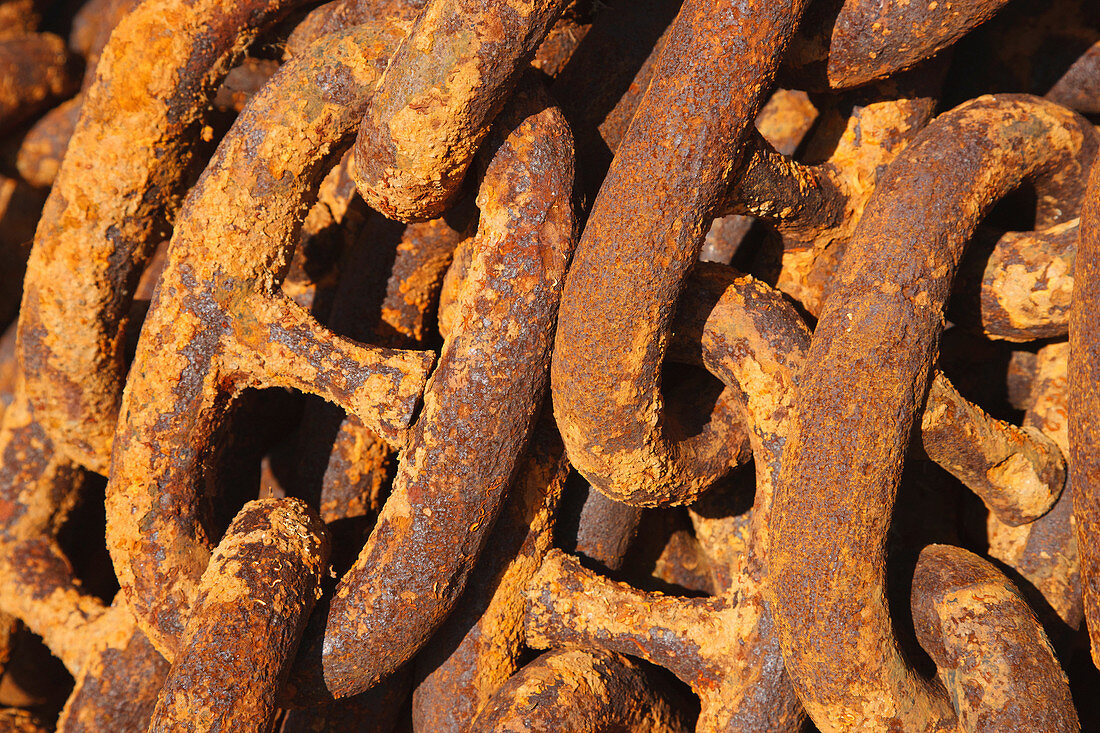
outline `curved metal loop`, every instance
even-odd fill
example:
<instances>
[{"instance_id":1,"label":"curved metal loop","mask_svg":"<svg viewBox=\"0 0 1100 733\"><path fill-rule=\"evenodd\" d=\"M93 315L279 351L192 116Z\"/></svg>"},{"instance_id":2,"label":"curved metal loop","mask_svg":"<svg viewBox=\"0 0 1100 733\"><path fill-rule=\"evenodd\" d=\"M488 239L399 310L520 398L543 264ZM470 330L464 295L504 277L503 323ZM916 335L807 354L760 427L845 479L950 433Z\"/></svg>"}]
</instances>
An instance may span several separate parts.
<instances>
[{"instance_id":1,"label":"curved metal loop","mask_svg":"<svg viewBox=\"0 0 1100 733\"><path fill-rule=\"evenodd\" d=\"M307 54L284 66L235 122L182 210L169 250L169 257L144 326L123 401L107 494L108 542L119 581L139 621L159 650L171 659L175 654L198 579L208 562L210 549L196 504L203 463L226 413L227 404L246 387L281 386L312 392L344 407L380 434L394 438L410 423L434 356L430 353L369 347L331 334L277 289L295 242L297 215L340 149L341 139L349 142L370 90L403 32L384 25L371 25L329 37ZM296 104L288 106L286 89L292 89Z\"/></svg>"},{"instance_id":2,"label":"curved metal loop","mask_svg":"<svg viewBox=\"0 0 1100 733\"><path fill-rule=\"evenodd\" d=\"M773 480L777 474L802 358L810 343L809 329L782 295L765 284L720 265L698 265L685 288L672 338L678 355L694 353L698 360L727 384L744 413L755 460L757 487L751 518L743 529L745 553L716 553L711 562L729 561L722 574L730 580L714 598L679 598L644 592L599 576L560 551L551 552L528 588L527 643L538 648L579 644L642 657L667 668L692 687L702 700L701 730L723 730L735 721L747 729L798 730L804 718L783 668L769 611L763 597ZM713 525L699 532L702 541L720 529Z\"/></svg>"},{"instance_id":3,"label":"curved metal loop","mask_svg":"<svg viewBox=\"0 0 1100 733\"><path fill-rule=\"evenodd\" d=\"M961 548L934 544L922 549L912 584L911 603L917 636L921 645L937 665L938 672L959 717L959 733L994 733L999 731L1032 729L1060 733L1074 733L1081 730L1066 676L1038 619L1014 585L990 563Z\"/></svg>"},{"instance_id":4,"label":"curved metal loop","mask_svg":"<svg viewBox=\"0 0 1100 733\"><path fill-rule=\"evenodd\" d=\"M468 278L453 325L425 393L424 406L409 435L392 493L356 563L340 582L323 626L306 634L298 676L291 678L290 698L344 696L366 689L408 660L430 637L457 602L514 475L545 390L554 323L568 260L575 242L577 224L571 202L574 177L571 136L563 117L538 85L525 85L499 119L487 149L491 155L481 179L477 201L481 214Z\"/></svg>"},{"instance_id":5,"label":"curved metal loop","mask_svg":"<svg viewBox=\"0 0 1100 733\"><path fill-rule=\"evenodd\" d=\"M552 372L554 410L571 462L593 487L618 501L639 506L689 503L727 470L728 428L717 427L689 437L662 409L661 368L676 300L688 270L698 259L704 236L731 176L739 168L753 121L765 99L783 50L796 27L804 5L801 0L761 5L732 0L717 3L687 0L669 31L648 90L619 148L590 215L570 269L558 325ZM688 136L671 148L652 144L652 140Z\"/></svg>"},{"instance_id":6,"label":"curved metal loop","mask_svg":"<svg viewBox=\"0 0 1100 733\"><path fill-rule=\"evenodd\" d=\"M472 572L465 593L414 663L419 681L412 696L413 729L461 733L497 698L503 685L520 667L526 652L523 629L526 610L522 592L551 545L555 516L569 467L547 403L533 432L527 454L513 487L489 538L485 552Z\"/></svg>"},{"instance_id":7,"label":"curved metal loop","mask_svg":"<svg viewBox=\"0 0 1100 733\"><path fill-rule=\"evenodd\" d=\"M954 713L945 697L915 674L898 650L884 591L885 540L909 435L928 385L943 324L943 310L962 251L989 206L1025 180L1033 180L1040 191L1039 227L1054 225L1070 216L1083 171L1096 153L1096 135L1090 124L1058 105L1020 94L978 98L940 116L891 164L867 206L817 326L799 397L799 408L787 446L771 527L770 596L788 668L808 712L823 732L878 729L892 725L915 731L944 729L954 725ZM844 660L843 674L836 673L835 660ZM1066 204L1058 208L1048 203L1059 198Z\"/></svg>"},{"instance_id":8,"label":"curved metal loop","mask_svg":"<svg viewBox=\"0 0 1100 733\"><path fill-rule=\"evenodd\" d=\"M243 387L270 385L304 388L343 406L384 437L395 441L412 418L433 354L366 347L328 333L277 292L280 273L289 258L295 219L329 159L352 136L382 69L402 36L401 28L375 24L332 35L284 66L237 120L183 209L127 387L108 489L108 538L120 581L142 625L166 656L174 657L210 546L195 508L202 461L232 399ZM524 87L502 119L478 198L482 213L471 285L465 290L456 328L444 349L407 442L393 494L358 561L341 582L326 614L307 635L289 697L318 700L361 692L389 674L422 645L453 606L497 512L538 405L545 377L534 364L547 359L558 297L574 239L572 142L563 120L538 89Z\"/></svg>"},{"instance_id":9,"label":"curved metal loop","mask_svg":"<svg viewBox=\"0 0 1100 733\"><path fill-rule=\"evenodd\" d=\"M1096 315L1100 300L1100 165L1093 164L1082 218L1069 329L1069 425L1070 475L1074 490L1074 515L1083 586L1085 619L1088 627L1093 662L1100 669L1100 566L1100 451L1097 446L1097 437L1100 433L1100 339L1097 333Z\"/></svg>"},{"instance_id":10,"label":"curved metal loop","mask_svg":"<svg viewBox=\"0 0 1100 733\"><path fill-rule=\"evenodd\" d=\"M636 663L621 655L607 652L572 649L545 652L511 677L473 724L472 730L500 733L519 733L535 729L546 733L584 730L600 733L687 733L693 729L682 707L674 704L675 696Z\"/></svg>"},{"instance_id":11,"label":"curved metal loop","mask_svg":"<svg viewBox=\"0 0 1100 733\"><path fill-rule=\"evenodd\" d=\"M87 89L80 116L36 233L28 268L20 317L20 357L36 416L63 454L99 473L107 474L125 375L123 326L140 273L174 217L189 170L208 102L232 62L258 32L300 2L296 0L206 0L202 1L150 0L123 18L100 55L94 83Z\"/></svg>"}]
</instances>

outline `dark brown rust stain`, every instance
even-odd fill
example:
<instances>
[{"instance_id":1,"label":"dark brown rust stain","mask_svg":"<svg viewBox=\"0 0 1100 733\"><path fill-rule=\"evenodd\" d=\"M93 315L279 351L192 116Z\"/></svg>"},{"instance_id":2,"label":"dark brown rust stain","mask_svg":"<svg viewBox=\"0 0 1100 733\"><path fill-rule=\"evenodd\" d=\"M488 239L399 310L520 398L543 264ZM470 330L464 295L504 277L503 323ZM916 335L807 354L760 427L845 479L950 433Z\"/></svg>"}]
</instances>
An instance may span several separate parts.
<instances>
[{"instance_id":1,"label":"dark brown rust stain","mask_svg":"<svg viewBox=\"0 0 1100 733\"><path fill-rule=\"evenodd\" d=\"M481 180L477 202L481 211L471 267L452 328L425 393L423 410L409 434L392 492L360 557L339 585L323 628L306 635L300 676L292 679L291 697L345 696L366 689L408 660L426 642L458 601L512 480L545 390L554 322L566 268L575 240L576 221L571 203L574 176L571 135L560 113L538 86L524 86L503 113L488 148L492 152Z\"/></svg>"},{"instance_id":2,"label":"dark brown rust stain","mask_svg":"<svg viewBox=\"0 0 1100 733\"><path fill-rule=\"evenodd\" d=\"M158 0L144 3L122 20L99 58L94 82L87 88L79 120L38 229L29 265L21 314L20 345L29 391L38 418L64 454L105 475L124 381L122 330L136 281L155 244L166 236L174 216L209 100L229 67L260 29L297 4L297 0L256 0L228 5L219 1Z\"/></svg>"},{"instance_id":3,"label":"dark brown rust stain","mask_svg":"<svg viewBox=\"0 0 1100 733\"><path fill-rule=\"evenodd\" d=\"M504 685L485 710L473 723L472 730L497 733L560 732L589 731L593 733L686 733L693 729L679 702L652 674L622 655L599 650L570 649L547 652L526 665Z\"/></svg>"},{"instance_id":4,"label":"dark brown rust stain","mask_svg":"<svg viewBox=\"0 0 1100 733\"><path fill-rule=\"evenodd\" d=\"M327 569L329 546L322 521L306 504L294 499L264 499L251 501L240 510L213 553L199 583L178 654L163 687L148 729L152 733L172 731L242 731L260 733L269 729L277 711L275 699L287 675L310 611L321 594L321 581Z\"/></svg>"},{"instance_id":5,"label":"dark brown rust stain","mask_svg":"<svg viewBox=\"0 0 1100 733\"><path fill-rule=\"evenodd\" d=\"M1100 336L1097 332L1097 315L1100 304L1100 165L1093 165L1082 217L1070 318L1069 395L1069 462L1074 501L1073 507L1083 587L1085 618L1089 632L1093 663L1100 668L1100 446Z\"/></svg>"},{"instance_id":6,"label":"dark brown rust stain","mask_svg":"<svg viewBox=\"0 0 1100 733\"><path fill-rule=\"evenodd\" d=\"M426 5L387 70L363 120L356 143L355 173L359 190L368 204L388 217L404 221L422 220L439 216L456 197L469 166L528 62L556 19L560 16L568 0L526 0L516 3L487 0L433 0Z\"/></svg>"},{"instance_id":7,"label":"dark brown rust stain","mask_svg":"<svg viewBox=\"0 0 1100 733\"><path fill-rule=\"evenodd\" d=\"M673 308L688 269L697 261L703 239L731 177L739 168L749 130L768 92L783 49L796 28L804 5L801 0L762 5L741 0L714 3L688 0L670 29L649 87L618 150L590 216L569 273L559 323L552 370L555 414L573 466L598 490L619 501L644 506L689 502L727 470L727 430L714 426L694 437L683 436L661 407L660 374Z\"/></svg>"},{"instance_id":8,"label":"dark brown rust stain","mask_svg":"<svg viewBox=\"0 0 1100 733\"><path fill-rule=\"evenodd\" d=\"M885 2L881 0L824 0L814 4L785 61L785 73L796 86L812 90L843 89L859 86L910 67L952 45L967 33L994 15L1009 0L941 0L902 2Z\"/></svg>"},{"instance_id":9,"label":"dark brown rust stain","mask_svg":"<svg viewBox=\"0 0 1100 733\"><path fill-rule=\"evenodd\" d=\"M214 435L227 416L227 403L249 386L286 386L313 392L342 406L380 434L394 438L409 422L423 388L433 354L371 347L331 334L280 292L278 286L296 240L297 223L318 183L351 138L370 93L401 34L400 28L369 24L325 39L315 49L283 67L235 123L182 210L171 244L169 259L144 326L124 399L107 494L108 542L120 583L142 626L162 653L174 658L195 587L209 557L210 545L201 526L196 500Z\"/></svg>"},{"instance_id":10,"label":"dark brown rust stain","mask_svg":"<svg viewBox=\"0 0 1100 733\"><path fill-rule=\"evenodd\" d=\"M886 535L909 435L928 384L943 324L943 310L964 245L991 204L1027 179L1041 191L1037 224L1044 228L1072 215L1082 172L1096 152L1093 127L1063 108L1030 96L1005 95L975 99L934 120L890 165L867 206L817 326L799 396L799 409L788 441L771 530L770 593L786 663L808 712L823 732L868 730L931 731L954 727L955 715L946 697L914 673L899 653L883 588Z\"/></svg>"},{"instance_id":11,"label":"dark brown rust stain","mask_svg":"<svg viewBox=\"0 0 1100 733\"><path fill-rule=\"evenodd\" d=\"M1076 733L1080 728L1066 676L1038 619L1014 585L990 563L961 548L932 544L922 550L913 581L911 603L917 637L922 647L932 658L959 718L958 730L968 733L995 733L1018 730Z\"/></svg>"},{"instance_id":12,"label":"dark brown rust stain","mask_svg":"<svg viewBox=\"0 0 1100 733\"><path fill-rule=\"evenodd\" d=\"M613 500L588 485L587 495L581 508L573 550L578 555L596 563L606 570L617 571L621 569L626 559L630 547L636 537L639 523L645 510Z\"/></svg>"}]
</instances>

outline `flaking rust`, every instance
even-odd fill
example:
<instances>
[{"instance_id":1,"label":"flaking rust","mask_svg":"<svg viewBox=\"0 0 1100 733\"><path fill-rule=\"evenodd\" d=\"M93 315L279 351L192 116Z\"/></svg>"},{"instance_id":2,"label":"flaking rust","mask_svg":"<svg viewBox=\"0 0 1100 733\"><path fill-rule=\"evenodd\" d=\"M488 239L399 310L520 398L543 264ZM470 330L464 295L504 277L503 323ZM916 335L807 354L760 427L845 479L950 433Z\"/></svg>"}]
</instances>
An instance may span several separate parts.
<instances>
[{"instance_id":1,"label":"flaking rust","mask_svg":"<svg viewBox=\"0 0 1100 733\"><path fill-rule=\"evenodd\" d=\"M1100 668L1100 489L1100 452L1098 448L1097 408L1100 404L1100 340L1097 336L1095 308L1100 299L1100 167L1094 164L1085 199L1070 320L1069 393L1069 444L1071 464L1071 480L1074 486L1073 505L1081 567L1085 617L1088 627L1094 664Z\"/></svg>"},{"instance_id":2,"label":"flaking rust","mask_svg":"<svg viewBox=\"0 0 1100 733\"><path fill-rule=\"evenodd\" d=\"M300 501L292 499L266 499L248 503L238 513L212 555L200 583L184 633L183 646L186 652L178 656L164 685L148 730L152 732L180 731L266 730L276 713L276 701L309 614L321 593L320 584L327 565L329 546L320 517Z\"/></svg>"},{"instance_id":3,"label":"flaking rust","mask_svg":"<svg viewBox=\"0 0 1100 733\"><path fill-rule=\"evenodd\" d=\"M714 265L696 270L674 330L678 351L689 351L693 342L696 357L731 388L750 431L757 473L756 496L743 553L715 554L713 562L731 559L718 595L708 598L679 598L644 592L601 577L562 553L550 554L529 587L528 640L533 646L592 645L611 651L641 656L672 671L701 697L702 706L697 731L721 731L739 723L751 730L797 731L805 719L780 660L778 642L763 596L767 533L774 477L777 473L802 355L810 336L800 318L777 291L749 277L737 278L729 268ZM704 527L700 538L719 535L717 527Z\"/></svg>"}]
</instances>

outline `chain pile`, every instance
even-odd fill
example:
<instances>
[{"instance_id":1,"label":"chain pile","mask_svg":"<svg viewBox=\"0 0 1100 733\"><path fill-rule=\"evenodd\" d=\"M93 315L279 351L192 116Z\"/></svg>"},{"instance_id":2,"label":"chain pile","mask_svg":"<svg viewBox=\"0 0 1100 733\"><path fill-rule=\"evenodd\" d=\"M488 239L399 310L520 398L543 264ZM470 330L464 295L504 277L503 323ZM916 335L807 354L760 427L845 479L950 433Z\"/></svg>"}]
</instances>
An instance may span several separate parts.
<instances>
[{"instance_id":1,"label":"chain pile","mask_svg":"<svg viewBox=\"0 0 1100 733\"><path fill-rule=\"evenodd\" d=\"M866 0L196 0L0 0L0 414L0 731L665 731L962 733L1100 730L1100 274L1100 9L1092 0L888 2Z\"/></svg>"}]
</instances>

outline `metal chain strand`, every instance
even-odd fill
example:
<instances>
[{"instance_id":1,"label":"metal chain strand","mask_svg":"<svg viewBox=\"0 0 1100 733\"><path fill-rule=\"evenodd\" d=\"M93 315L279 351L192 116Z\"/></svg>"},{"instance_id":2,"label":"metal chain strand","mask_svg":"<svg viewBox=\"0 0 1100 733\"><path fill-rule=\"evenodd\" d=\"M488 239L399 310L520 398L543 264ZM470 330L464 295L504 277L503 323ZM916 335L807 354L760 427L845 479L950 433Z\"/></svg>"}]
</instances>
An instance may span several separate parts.
<instances>
[{"instance_id":1,"label":"metal chain strand","mask_svg":"<svg viewBox=\"0 0 1100 733\"><path fill-rule=\"evenodd\" d=\"M1100 554L1100 348L1095 334L1100 288L1100 6L1090 0L889 2L862 0L0 0L0 730L73 733L236 730L248 733L558 731L979 733L1100 729Z\"/></svg>"}]
</instances>

